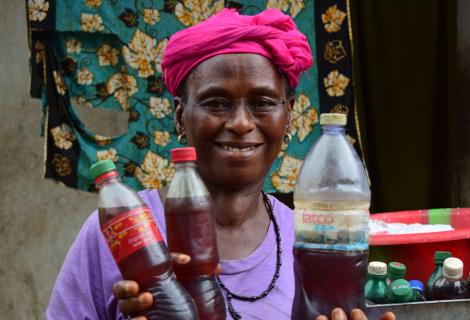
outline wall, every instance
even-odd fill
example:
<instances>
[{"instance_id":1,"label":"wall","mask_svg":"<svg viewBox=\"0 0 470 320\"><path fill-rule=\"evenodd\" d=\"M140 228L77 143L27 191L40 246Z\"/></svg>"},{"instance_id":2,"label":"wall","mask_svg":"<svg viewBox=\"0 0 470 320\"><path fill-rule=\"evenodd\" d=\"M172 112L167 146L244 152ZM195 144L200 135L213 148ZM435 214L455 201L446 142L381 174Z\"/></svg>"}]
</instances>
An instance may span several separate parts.
<instances>
[{"instance_id":1,"label":"wall","mask_svg":"<svg viewBox=\"0 0 470 320\"><path fill-rule=\"evenodd\" d=\"M29 98L29 86L28 49L25 16L25 1L0 0L0 115L1 119L0 130L0 278L0 319L44 319L43 314L58 270L68 249L80 227L95 205L95 195L75 191L64 187L52 181L43 180L43 140L40 136L40 102Z\"/></svg>"}]
</instances>

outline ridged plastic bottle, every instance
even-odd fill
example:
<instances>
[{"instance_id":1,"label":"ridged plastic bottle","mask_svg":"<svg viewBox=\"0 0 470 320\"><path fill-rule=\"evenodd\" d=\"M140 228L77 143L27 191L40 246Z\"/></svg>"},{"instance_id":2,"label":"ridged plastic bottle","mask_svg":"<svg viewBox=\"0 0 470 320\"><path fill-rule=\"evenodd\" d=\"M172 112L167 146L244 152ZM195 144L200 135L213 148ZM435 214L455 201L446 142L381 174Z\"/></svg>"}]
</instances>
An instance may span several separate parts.
<instances>
[{"instance_id":1,"label":"ridged plastic bottle","mask_svg":"<svg viewBox=\"0 0 470 320\"><path fill-rule=\"evenodd\" d=\"M452 257L445 260L443 266L443 273L441 277L437 279L434 283L433 290L433 295L436 300L441 300L464 299L468 298L469 294L467 282L463 278L463 262L457 258Z\"/></svg>"},{"instance_id":2,"label":"ridged plastic bottle","mask_svg":"<svg viewBox=\"0 0 470 320\"><path fill-rule=\"evenodd\" d=\"M369 263L368 270L368 278L365 285L365 298L370 301L376 304L386 304L389 294L389 288L385 281L387 274L387 265L382 262L373 261Z\"/></svg>"},{"instance_id":3,"label":"ridged plastic bottle","mask_svg":"<svg viewBox=\"0 0 470 320\"><path fill-rule=\"evenodd\" d=\"M136 281L139 285L141 291L148 291L153 295L154 301L153 305L145 314L148 320L161 320L165 319L178 320L198 320L197 312L194 303L188 293L176 279L172 270L172 261L167 248L164 243L152 214L144 202L132 189L121 183L119 175L113 162L108 159L97 163L90 168L90 172L96 183L99 193L98 209L101 230L122 275L123 279Z\"/></svg>"},{"instance_id":4,"label":"ridged plastic bottle","mask_svg":"<svg viewBox=\"0 0 470 320\"><path fill-rule=\"evenodd\" d=\"M215 275L219 259L216 240L215 221L215 215L210 195L195 168L196 153L193 147L177 148L171 150L171 158L174 165L175 173L167 193L165 201L165 211L168 245L171 252L185 253L192 257L189 264L175 266L175 272L179 281L188 291L194 300L201 320L226 320L226 311L224 299Z\"/></svg>"},{"instance_id":5,"label":"ridged plastic bottle","mask_svg":"<svg viewBox=\"0 0 470 320\"><path fill-rule=\"evenodd\" d=\"M321 114L320 121L322 135L304 160L297 181L294 193L295 215L295 234L296 240L294 249L296 285L292 318L298 320L312 320L319 314L329 315L334 307L341 307L348 312L353 308L365 308L364 289L368 258L368 229L370 198L370 192L366 172L360 159L345 135L346 114Z\"/></svg>"}]
</instances>

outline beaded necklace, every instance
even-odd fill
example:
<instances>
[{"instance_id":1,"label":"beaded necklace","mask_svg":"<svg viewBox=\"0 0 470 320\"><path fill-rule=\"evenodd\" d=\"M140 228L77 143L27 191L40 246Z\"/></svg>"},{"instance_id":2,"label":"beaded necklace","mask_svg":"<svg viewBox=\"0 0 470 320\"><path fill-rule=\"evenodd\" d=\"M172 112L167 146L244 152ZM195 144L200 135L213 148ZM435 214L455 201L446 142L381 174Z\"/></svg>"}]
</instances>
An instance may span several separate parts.
<instances>
[{"instance_id":1,"label":"beaded necklace","mask_svg":"<svg viewBox=\"0 0 470 320\"><path fill-rule=\"evenodd\" d=\"M233 299L237 300L244 301L254 302L264 298L272 291L280 274L280 268L282 264L281 257L282 252L281 245L281 237L279 229L274 213L272 205L267 195L263 192L263 198L269 217L273 224L273 228L275 233L276 239L277 254L276 259L276 270L272 279L268 287L260 294L256 296L245 296L234 293L228 289L222 281L218 275L217 280L222 290L226 292L227 297L228 309L230 314L234 320L238 320L242 319L241 315L234 309L232 302Z\"/></svg>"}]
</instances>

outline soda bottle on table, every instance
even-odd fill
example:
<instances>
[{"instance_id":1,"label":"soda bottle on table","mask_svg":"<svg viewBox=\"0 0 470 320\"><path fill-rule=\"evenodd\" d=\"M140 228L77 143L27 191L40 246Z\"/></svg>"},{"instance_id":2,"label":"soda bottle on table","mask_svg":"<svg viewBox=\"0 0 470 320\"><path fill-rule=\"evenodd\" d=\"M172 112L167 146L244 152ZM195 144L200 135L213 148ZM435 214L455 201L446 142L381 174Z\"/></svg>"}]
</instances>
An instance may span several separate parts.
<instances>
[{"instance_id":1,"label":"soda bottle on table","mask_svg":"<svg viewBox=\"0 0 470 320\"><path fill-rule=\"evenodd\" d=\"M186 290L176 281L172 268L172 260L151 212L141 198L131 189L119 181L120 177L112 160L105 160L97 163L89 169L99 191L98 211L101 230L106 241L124 279L136 281L139 285L142 291L148 291L153 295L154 301L153 306L145 314L148 320L172 319L177 320L198 319L195 305Z\"/></svg>"},{"instance_id":2,"label":"soda bottle on table","mask_svg":"<svg viewBox=\"0 0 470 320\"><path fill-rule=\"evenodd\" d=\"M165 214L167 230L167 240L170 251L184 253L190 256L191 260L189 264L175 266L175 271L177 278L188 291L194 300L201 320L217 320L226 318L225 302L216 278L216 271L219 261L216 239L215 226L215 214L210 196L204 184L195 169L196 153L193 147L177 148L171 150L171 159L174 165L175 173L166 195L165 204Z\"/></svg>"},{"instance_id":3,"label":"soda bottle on table","mask_svg":"<svg viewBox=\"0 0 470 320\"><path fill-rule=\"evenodd\" d=\"M426 299L430 300L434 300L433 293L433 287L436 280L442 276L443 270L443 264L444 260L452 256L451 252L441 251L436 251L434 254L434 262L435 266L434 270L428 280L425 291Z\"/></svg>"},{"instance_id":4,"label":"soda bottle on table","mask_svg":"<svg viewBox=\"0 0 470 320\"><path fill-rule=\"evenodd\" d=\"M364 166L345 135L346 114L321 114L320 121L322 135L306 157L300 170L294 193L295 217L294 269L296 280L296 288L293 305L292 320L314 319L318 314L329 314L334 307L341 307L349 314L353 308L365 308L364 287L368 263L368 229L370 198L370 191Z\"/></svg>"},{"instance_id":5,"label":"soda bottle on table","mask_svg":"<svg viewBox=\"0 0 470 320\"><path fill-rule=\"evenodd\" d=\"M406 266L403 264L399 262L390 262L388 265L388 275L386 281L389 286L392 282L399 279L405 279L406 271Z\"/></svg>"},{"instance_id":6,"label":"soda bottle on table","mask_svg":"<svg viewBox=\"0 0 470 320\"><path fill-rule=\"evenodd\" d=\"M387 265L382 262L373 261L369 263L368 268L368 278L365 285L365 298L370 301L376 304L386 304L389 294L389 288L386 283L385 280L387 276Z\"/></svg>"},{"instance_id":7,"label":"soda bottle on table","mask_svg":"<svg viewBox=\"0 0 470 320\"><path fill-rule=\"evenodd\" d=\"M404 279L399 279L393 281L390 286L390 291L389 302L394 303L404 303L413 301L413 291L411 287L409 282Z\"/></svg>"},{"instance_id":8,"label":"soda bottle on table","mask_svg":"<svg viewBox=\"0 0 470 320\"><path fill-rule=\"evenodd\" d=\"M409 283L411 288L413 292L413 296L412 300L416 302L421 302L425 301L424 290L424 286L422 282L418 280L410 280Z\"/></svg>"},{"instance_id":9,"label":"soda bottle on table","mask_svg":"<svg viewBox=\"0 0 470 320\"><path fill-rule=\"evenodd\" d=\"M463 299L468 298L469 294L467 282L463 278L463 262L457 258L452 257L445 260L443 266L443 272L442 276L437 279L434 283L433 290L433 296L435 300L440 300Z\"/></svg>"}]
</instances>

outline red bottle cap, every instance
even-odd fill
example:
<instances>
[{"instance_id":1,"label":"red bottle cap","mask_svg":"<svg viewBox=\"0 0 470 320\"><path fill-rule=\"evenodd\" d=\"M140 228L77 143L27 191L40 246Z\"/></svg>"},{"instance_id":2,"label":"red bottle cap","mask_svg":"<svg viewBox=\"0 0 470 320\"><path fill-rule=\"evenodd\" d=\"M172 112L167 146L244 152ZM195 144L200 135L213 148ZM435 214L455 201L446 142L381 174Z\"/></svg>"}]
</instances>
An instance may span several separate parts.
<instances>
[{"instance_id":1,"label":"red bottle cap","mask_svg":"<svg viewBox=\"0 0 470 320\"><path fill-rule=\"evenodd\" d=\"M191 161L195 161L197 157L196 156L196 151L194 147L185 147L183 148L175 148L171 150L171 160L173 163Z\"/></svg>"}]
</instances>

